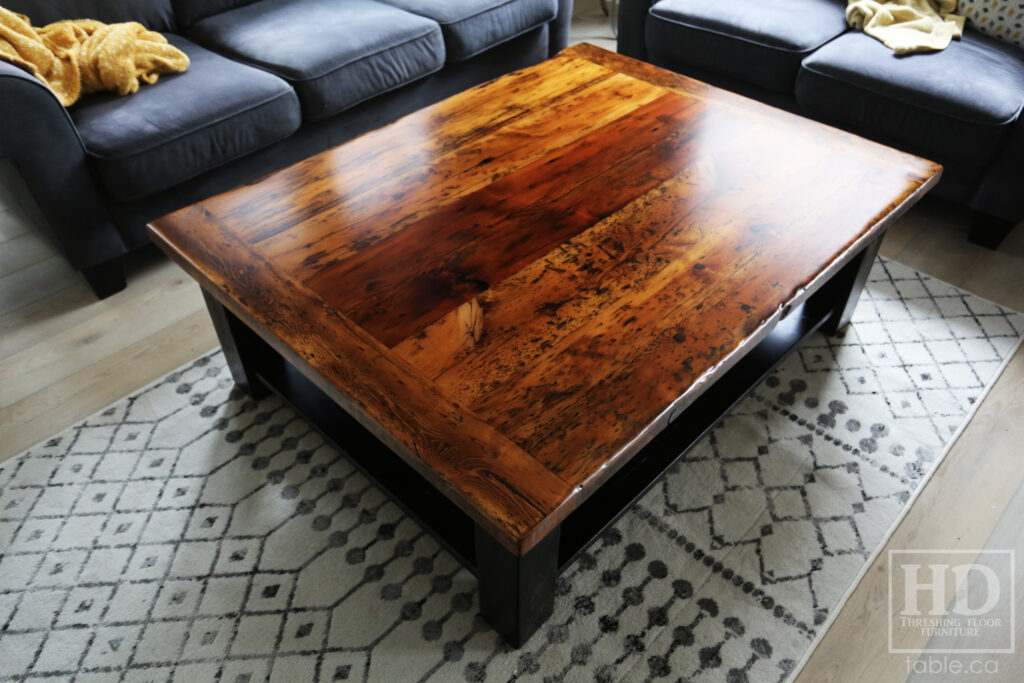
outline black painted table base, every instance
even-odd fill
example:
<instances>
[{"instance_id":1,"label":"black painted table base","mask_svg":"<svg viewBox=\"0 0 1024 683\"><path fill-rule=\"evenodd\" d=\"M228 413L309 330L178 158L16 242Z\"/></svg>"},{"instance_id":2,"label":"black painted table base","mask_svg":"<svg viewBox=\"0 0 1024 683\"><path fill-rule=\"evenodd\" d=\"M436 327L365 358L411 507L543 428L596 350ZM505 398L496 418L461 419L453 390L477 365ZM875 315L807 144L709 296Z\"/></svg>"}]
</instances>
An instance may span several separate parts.
<instances>
[{"instance_id":1,"label":"black painted table base","mask_svg":"<svg viewBox=\"0 0 1024 683\"><path fill-rule=\"evenodd\" d=\"M523 556L515 556L339 406L268 343L204 290L207 305L235 382L257 399L272 390L304 416L402 509L424 526L478 578L481 610L486 620L512 645L519 647L552 615L556 577L609 526L613 523L715 424L806 337L819 329L834 335L849 322L881 242L880 236L777 324L774 330L705 392L545 538Z\"/></svg>"}]
</instances>

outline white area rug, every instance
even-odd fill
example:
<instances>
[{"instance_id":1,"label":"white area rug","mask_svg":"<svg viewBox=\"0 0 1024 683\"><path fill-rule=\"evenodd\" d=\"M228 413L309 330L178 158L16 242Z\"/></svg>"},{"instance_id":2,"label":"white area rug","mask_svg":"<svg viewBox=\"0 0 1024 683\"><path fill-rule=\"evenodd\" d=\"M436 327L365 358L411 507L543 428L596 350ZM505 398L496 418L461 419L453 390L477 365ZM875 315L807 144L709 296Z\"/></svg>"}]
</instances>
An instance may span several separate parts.
<instances>
[{"instance_id":1,"label":"white area rug","mask_svg":"<svg viewBox=\"0 0 1024 683\"><path fill-rule=\"evenodd\" d=\"M340 681L677 680L775 681L786 678L993 381L1024 330L1022 317L889 261L877 263L852 325L841 339L816 335L767 379L559 580L554 617L522 648L511 652L478 617L474 578L276 398L254 403L234 389L220 353L202 358L0 466L0 680L151 681Z\"/></svg>"}]
</instances>

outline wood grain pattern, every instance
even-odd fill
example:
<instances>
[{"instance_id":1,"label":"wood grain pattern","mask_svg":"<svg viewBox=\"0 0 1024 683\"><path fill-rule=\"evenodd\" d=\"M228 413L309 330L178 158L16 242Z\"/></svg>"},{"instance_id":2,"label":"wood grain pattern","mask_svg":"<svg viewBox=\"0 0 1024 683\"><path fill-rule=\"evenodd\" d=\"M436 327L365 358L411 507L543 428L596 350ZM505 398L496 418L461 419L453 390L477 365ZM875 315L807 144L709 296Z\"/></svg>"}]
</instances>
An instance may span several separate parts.
<instances>
[{"instance_id":1,"label":"wood grain pattern","mask_svg":"<svg viewBox=\"0 0 1024 683\"><path fill-rule=\"evenodd\" d=\"M512 551L524 554L725 368L792 303L847 261L935 183L941 170L936 165L603 50L581 44L540 65L476 88L251 184L153 222L152 236L213 294Z\"/></svg>"},{"instance_id":2,"label":"wood grain pattern","mask_svg":"<svg viewBox=\"0 0 1024 683\"><path fill-rule=\"evenodd\" d=\"M682 126L692 101L668 94L544 158L463 197L335 265L321 269L305 283L388 346L393 346L493 284L501 281L606 216L615 213L634 198L677 174L678 152L690 142L690 128ZM621 162L610 167L601 159L616 158Z\"/></svg>"},{"instance_id":3,"label":"wood grain pattern","mask_svg":"<svg viewBox=\"0 0 1024 683\"><path fill-rule=\"evenodd\" d=\"M218 230L201 204L174 213L179 238L186 240L192 251L169 250L169 254L198 279L213 274L218 288L209 292L305 373L318 386L461 506L497 537L517 539L513 547L518 553L520 538L532 545L543 536L545 513L571 503L568 485L479 419L467 413L409 367L390 356L380 344L298 283L284 280L269 262L246 250L244 241L228 231Z\"/></svg>"}]
</instances>

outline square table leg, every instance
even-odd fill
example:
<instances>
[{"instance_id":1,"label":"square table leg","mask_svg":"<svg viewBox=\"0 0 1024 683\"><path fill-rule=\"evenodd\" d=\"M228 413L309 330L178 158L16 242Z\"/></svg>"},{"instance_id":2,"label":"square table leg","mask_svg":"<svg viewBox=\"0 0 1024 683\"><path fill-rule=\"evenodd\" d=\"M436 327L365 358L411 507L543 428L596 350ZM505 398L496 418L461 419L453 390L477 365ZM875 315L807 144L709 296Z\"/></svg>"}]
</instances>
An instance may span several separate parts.
<instances>
[{"instance_id":1,"label":"square table leg","mask_svg":"<svg viewBox=\"0 0 1024 683\"><path fill-rule=\"evenodd\" d=\"M477 525L475 529L475 552L481 611L488 623L514 647L521 647L553 612L555 584L558 572L559 528L555 529L523 556L515 555Z\"/></svg>"},{"instance_id":2,"label":"square table leg","mask_svg":"<svg viewBox=\"0 0 1024 683\"><path fill-rule=\"evenodd\" d=\"M203 290L204 299L232 376L236 384L256 400L268 395L269 391L257 377L253 355L257 346L251 342L255 334L215 298Z\"/></svg>"},{"instance_id":3,"label":"square table leg","mask_svg":"<svg viewBox=\"0 0 1024 683\"><path fill-rule=\"evenodd\" d=\"M881 235L865 246L863 250L840 270L826 286L830 292L829 296L835 301L835 305L829 317L822 326L822 331L829 335L837 335L850 321L855 309L879 250L882 239Z\"/></svg>"}]
</instances>

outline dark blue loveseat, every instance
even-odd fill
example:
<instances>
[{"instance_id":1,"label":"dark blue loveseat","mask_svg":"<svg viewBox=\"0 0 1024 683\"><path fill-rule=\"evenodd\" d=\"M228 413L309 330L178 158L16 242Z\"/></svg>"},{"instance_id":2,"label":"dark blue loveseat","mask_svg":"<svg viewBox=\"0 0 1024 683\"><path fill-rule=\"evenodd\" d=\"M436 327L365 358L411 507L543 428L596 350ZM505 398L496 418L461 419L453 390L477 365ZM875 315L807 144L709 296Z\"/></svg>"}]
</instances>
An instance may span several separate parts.
<instances>
[{"instance_id":1,"label":"dark blue loveseat","mask_svg":"<svg viewBox=\"0 0 1024 683\"><path fill-rule=\"evenodd\" d=\"M943 52L898 57L875 39L846 27L844 0L620 0L618 51L791 111L820 120L938 162L945 168L935 194L968 206L975 212L970 237L977 243L995 247L1016 223L1024 218L1024 50L969 29Z\"/></svg>"}]
</instances>

